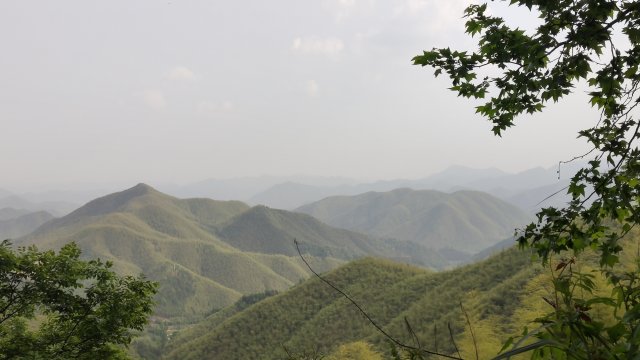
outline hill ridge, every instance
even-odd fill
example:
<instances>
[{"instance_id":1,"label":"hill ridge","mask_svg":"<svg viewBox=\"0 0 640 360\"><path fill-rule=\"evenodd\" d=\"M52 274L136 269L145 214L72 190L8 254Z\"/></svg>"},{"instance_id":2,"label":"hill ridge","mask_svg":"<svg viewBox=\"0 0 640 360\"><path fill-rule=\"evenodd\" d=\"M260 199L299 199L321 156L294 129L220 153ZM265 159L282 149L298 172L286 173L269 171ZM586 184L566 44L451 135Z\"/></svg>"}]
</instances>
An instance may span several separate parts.
<instances>
[{"instance_id":1,"label":"hill ridge","mask_svg":"<svg viewBox=\"0 0 640 360\"><path fill-rule=\"evenodd\" d=\"M531 219L526 213L515 206L484 192L472 190L461 190L450 194L435 190L415 190L407 188L400 188L385 192L369 192L352 196L339 196L331 197L300 207L295 210L312 216L332 226L359 232L374 236L387 237L419 243L437 249L449 247L461 251L472 253L492 245L512 235L515 228L528 223Z\"/></svg>"}]
</instances>

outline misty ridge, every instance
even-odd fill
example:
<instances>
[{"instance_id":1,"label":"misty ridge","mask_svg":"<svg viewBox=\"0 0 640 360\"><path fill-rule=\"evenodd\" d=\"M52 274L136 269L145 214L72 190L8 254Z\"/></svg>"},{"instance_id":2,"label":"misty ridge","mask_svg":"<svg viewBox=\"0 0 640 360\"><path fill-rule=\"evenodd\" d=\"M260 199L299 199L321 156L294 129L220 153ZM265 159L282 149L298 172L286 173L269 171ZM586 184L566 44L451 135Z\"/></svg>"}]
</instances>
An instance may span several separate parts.
<instances>
[{"instance_id":1,"label":"misty ridge","mask_svg":"<svg viewBox=\"0 0 640 360\"><path fill-rule=\"evenodd\" d=\"M159 183L155 185L161 191L180 198L205 197L220 200L238 200L254 205L259 204L281 209L291 210L330 196L355 195L372 191L383 192L401 188L408 188L416 190L435 190L450 193L460 190L474 190L486 192L515 205L533 214L539 206L564 203L567 199L563 191L543 202L546 197L553 194L567 185L569 179L583 164L578 162L561 165L559 177L557 165L546 168L538 167L516 173L509 173L496 169L477 169L460 166L453 166L426 178L410 180L384 180L372 182L359 182L354 179L334 177L308 176L268 176L222 179L209 179L183 185ZM37 190L28 192L0 189L0 208L12 208L30 210L45 210L57 216L64 215L90 200L110 192L114 192L127 186L118 184L93 186L85 183L80 185L74 190L44 189L41 185Z\"/></svg>"}]
</instances>

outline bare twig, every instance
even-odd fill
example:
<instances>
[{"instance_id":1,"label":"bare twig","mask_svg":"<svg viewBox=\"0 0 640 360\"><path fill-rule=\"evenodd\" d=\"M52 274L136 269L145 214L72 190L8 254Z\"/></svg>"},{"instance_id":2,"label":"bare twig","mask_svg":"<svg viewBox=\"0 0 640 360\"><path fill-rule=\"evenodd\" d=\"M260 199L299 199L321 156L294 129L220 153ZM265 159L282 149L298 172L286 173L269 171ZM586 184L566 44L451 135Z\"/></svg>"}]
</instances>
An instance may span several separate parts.
<instances>
[{"instance_id":1,"label":"bare twig","mask_svg":"<svg viewBox=\"0 0 640 360\"><path fill-rule=\"evenodd\" d=\"M421 346L418 338L416 334L412 328L406 316L405 315L404 320L406 325L409 332L413 337L417 348L421 350Z\"/></svg>"},{"instance_id":2,"label":"bare twig","mask_svg":"<svg viewBox=\"0 0 640 360\"><path fill-rule=\"evenodd\" d=\"M466 311L463 306L462 302L460 300L459 304L462 312L465 317L468 326L472 337L475 352L476 360L479 360L479 356L477 343L473 329L471 325L470 319L467 312Z\"/></svg>"},{"instance_id":3,"label":"bare twig","mask_svg":"<svg viewBox=\"0 0 640 360\"><path fill-rule=\"evenodd\" d=\"M455 342L452 330L451 325L450 323L447 323L448 331L449 331L450 339L458 355L461 359L461 356L458 348Z\"/></svg>"}]
</instances>

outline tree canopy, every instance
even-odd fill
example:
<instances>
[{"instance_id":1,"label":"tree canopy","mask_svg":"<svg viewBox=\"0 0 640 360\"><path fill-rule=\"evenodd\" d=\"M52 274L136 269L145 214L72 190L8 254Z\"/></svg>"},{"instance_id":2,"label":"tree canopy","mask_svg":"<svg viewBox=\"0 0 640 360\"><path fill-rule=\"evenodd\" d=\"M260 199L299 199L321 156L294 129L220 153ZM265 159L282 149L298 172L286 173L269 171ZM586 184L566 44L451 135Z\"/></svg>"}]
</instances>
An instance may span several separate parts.
<instances>
[{"instance_id":1,"label":"tree canopy","mask_svg":"<svg viewBox=\"0 0 640 360\"><path fill-rule=\"evenodd\" d=\"M493 124L493 133L501 137L520 115L541 112L550 101L557 102L576 89L586 88L590 105L598 109L601 114L577 134L589 143L591 150L584 154L577 154L576 158L588 160L588 164L573 176L567 189L572 198L565 208L545 207L537 215L537 221L518 232L518 242L523 246L535 249L545 265L556 254L562 258L569 252L577 254L587 250L598 253L601 270L614 288L614 295L609 297L579 296L575 289L594 295L594 285L588 275L574 271L575 258L560 259L556 265L555 291L562 303L550 303L554 310L550 316L540 321L542 331L537 336L541 341L525 350L535 350L534 355L543 357L557 351L573 358L630 358L639 355L640 337L640 300L637 269L625 272L613 271L622 249L620 241L640 220L640 152L637 145L640 123L637 118L640 76L640 0L510 0L507 5L525 7L543 21L534 31L526 31L510 24L503 18L491 15L486 4L472 4L465 9L466 32L477 39L477 48L473 51L458 51L447 48L431 49L413 58L414 64L433 67L436 75L446 74L451 79L451 89L462 97L483 99L475 110ZM617 320L609 325L591 319L589 312L595 303L607 304Z\"/></svg>"},{"instance_id":2,"label":"tree canopy","mask_svg":"<svg viewBox=\"0 0 640 360\"><path fill-rule=\"evenodd\" d=\"M14 251L6 239L0 245L0 359L26 358L33 359L67 359L71 358L86 359L127 357L119 345L126 345L131 341L132 331L143 329L153 308L152 298L158 285L141 277L118 276L111 269L111 263L98 260L84 261L79 259L80 250L74 242L64 246L57 253L53 251L38 251L36 247L20 248Z\"/></svg>"}]
</instances>

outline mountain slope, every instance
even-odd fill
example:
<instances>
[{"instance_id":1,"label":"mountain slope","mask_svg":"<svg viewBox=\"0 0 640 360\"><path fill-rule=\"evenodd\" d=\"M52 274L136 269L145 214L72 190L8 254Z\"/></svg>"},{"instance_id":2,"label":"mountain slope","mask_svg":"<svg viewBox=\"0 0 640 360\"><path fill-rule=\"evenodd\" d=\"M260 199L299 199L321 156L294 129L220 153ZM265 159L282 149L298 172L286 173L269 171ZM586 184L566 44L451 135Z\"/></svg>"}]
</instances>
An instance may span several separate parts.
<instances>
[{"instance_id":1,"label":"mountain slope","mask_svg":"<svg viewBox=\"0 0 640 360\"><path fill-rule=\"evenodd\" d=\"M529 216L516 207L485 193L470 191L461 191L451 194L428 190L399 189L384 193L371 192L355 196L344 196L332 197L298 208L297 211L311 215L332 226L361 232L372 235L416 242L434 248L449 248L469 252L479 251L513 234L513 229L529 222Z\"/></svg>"},{"instance_id":2,"label":"mountain slope","mask_svg":"<svg viewBox=\"0 0 640 360\"><path fill-rule=\"evenodd\" d=\"M9 208L29 210L31 212L46 211L56 216L61 216L67 214L78 206L76 204L62 201L56 201L34 202L26 200L24 198L14 195L4 197L0 198L0 208Z\"/></svg>"},{"instance_id":3,"label":"mountain slope","mask_svg":"<svg viewBox=\"0 0 640 360\"><path fill-rule=\"evenodd\" d=\"M284 290L309 275L296 258L239 251L215 236L218 226L250 208L241 202L198 199L181 200L161 193L141 183L133 188L93 200L65 217L48 222L30 235L19 240L19 244L35 244L44 248L57 248L70 241L74 241L79 244L86 258L99 257L113 262L117 271L131 274L142 273L161 284L158 299L157 314L164 316L196 316L231 304L244 294L258 293L268 290ZM340 263L337 259L313 259L319 268L328 269Z\"/></svg>"},{"instance_id":4,"label":"mountain slope","mask_svg":"<svg viewBox=\"0 0 640 360\"><path fill-rule=\"evenodd\" d=\"M8 210L3 213L8 217L10 213L15 214L21 214L16 217L0 220L0 239L5 239L9 238L12 239L23 236L31 232L46 222L54 218L51 214L45 211L41 211L30 213L22 214L22 212L18 210Z\"/></svg>"},{"instance_id":5,"label":"mountain slope","mask_svg":"<svg viewBox=\"0 0 640 360\"><path fill-rule=\"evenodd\" d=\"M332 257L347 260L365 256L375 256L393 259L434 268L440 268L446 266L446 261L431 249L413 242L374 238L347 230L333 228L308 215L259 206L255 206L231 219L217 233L222 240L240 250L270 254L281 254L289 256L297 256L297 251L292 243L292 239L297 239L301 245L301 250L305 253L321 257Z\"/></svg>"},{"instance_id":6,"label":"mountain slope","mask_svg":"<svg viewBox=\"0 0 640 360\"><path fill-rule=\"evenodd\" d=\"M311 255L309 260L321 271L329 270L350 259L367 255L383 256L431 267L443 267L447 262L424 246L399 241L374 239L364 235L330 227L306 215L258 207L251 208L243 203L235 201L216 201L208 199L178 199L159 192L144 183L133 188L96 199L66 216L48 222L29 235L18 240L18 245L36 244L43 248L58 248L70 241L78 243L87 259L98 257L112 262L117 271L130 274L142 273L161 284L158 296L157 314L167 317L187 316L192 318L229 305L242 296L272 290L282 291L309 276L309 272L301 262L293 245L293 238L300 239L302 251Z\"/></svg>"},{"instance_id":7,"label":"mountain slope","mask_svg":"<svg viewBox=\"0 0 640 360\"><path fill-rule=\"evenodd\" d=\"M523 287L536 271L529 263L529 255L511 250L494 256L491 260L441 273L432 273L421 269L380 260L368 259L354 261L329 273L326 277L360 304L387 332L407 343L412 343L411 335L406 331L405 317L410 321L419 338L437 342L441 352L454 353L446 328L450 325L454 336L459 337L464 332L464 320L457 301L482 303L488 313L497 313L507 317L516 310ZM354 306L317 278L312 278L282 294L271 297L235 314L225 313L215 314L200 324L177 334L169 345L167 359L275 359L284 357L283 347L299 351L316 349L325 354L334 350L338 345L361 340L374 344L381 352L388 348L384 338L357 311ZM433 340L434 326L440 330ZM503 299L515 299L508 302Z\"/></svg>"},{"instance_id":8,"label":"mountain slope","mask_svg":"<svg viewBox=\"0 0 640 360\"><path fill-rule=\"evenodd\" d=\"M30 213L30 211L25 209L17 209L10 207L5 207L0 209L0 220L7 220L14 219L20 216L25 215Z\"/></svg>"}]
</instances>

